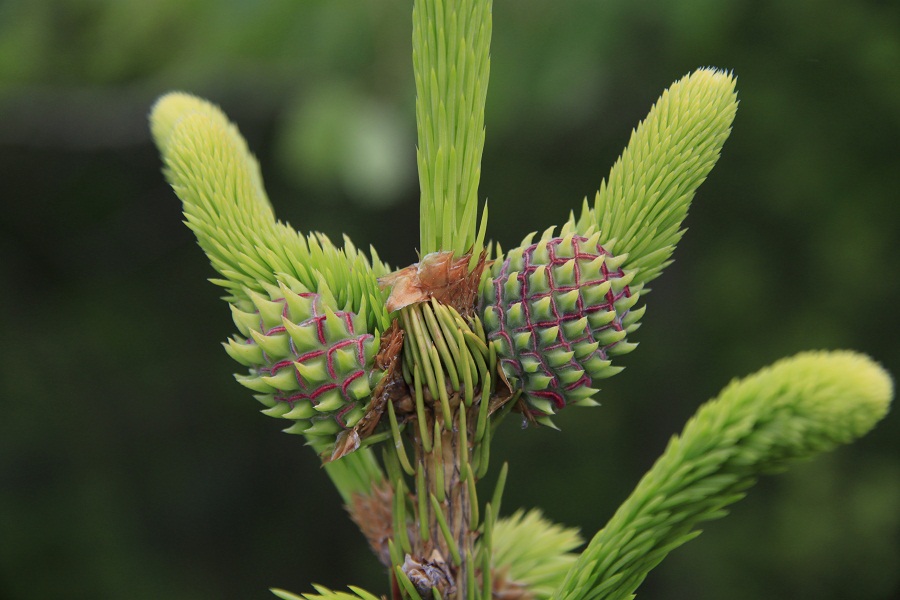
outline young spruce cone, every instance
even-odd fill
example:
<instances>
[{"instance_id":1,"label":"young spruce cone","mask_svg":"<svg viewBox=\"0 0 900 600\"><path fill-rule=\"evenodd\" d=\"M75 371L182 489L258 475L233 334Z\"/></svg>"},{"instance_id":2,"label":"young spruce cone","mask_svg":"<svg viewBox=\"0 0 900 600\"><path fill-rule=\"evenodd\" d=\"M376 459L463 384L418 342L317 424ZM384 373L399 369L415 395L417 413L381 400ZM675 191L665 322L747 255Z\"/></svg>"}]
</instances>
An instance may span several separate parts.
<instances>
[{"instance_id":1,"label":"young spruce cone","mask_svg":"<svg viewBox=\"0 0 900 600\"><path fill-rule=\"evenodd\" d=\"M283 283L278 288L271 286L268 297L249 291L251 302L244 306L231 305L234 321L241 335L229 339L225 347L230 356L251 369L247 375L235 375L238 381L257 393L256 398L267 407L262 413L295 421L285 432L332 438L341 431L353 427L364 414L364 407L371 393L369 375L378 345L377 337L368 332L362 315L347 311L331 311L334 300L327 288L317 293L309 292L298 282L289 287Z\"/></svg>"},{"instance_id":2,"label":"young spruce cone","mask_svg":"<svg viewBox=\"0 0 900 600\"><path fill-rule=\"evenodd\" d=\"M613 256L610 242L605 248L599 244L599 233L586 237L571 233L555 238L550 228L536 244L528 237L519 248L512 250L501 264L495 266L493 277L482 289L483 320L488 338L496 347L502 369L514 391L521 389L535 419L549 424L548 416L570 404L593 405L592 396L596 393L595 382L621 371L623 367L611 366L611 357L631 351L636 345L627 341L626 336L637 328L644 309L631 310L638 300L641 286L629 286L635 273L623 271L621 267L628 255Z\"/></svg>"}]
</instances>

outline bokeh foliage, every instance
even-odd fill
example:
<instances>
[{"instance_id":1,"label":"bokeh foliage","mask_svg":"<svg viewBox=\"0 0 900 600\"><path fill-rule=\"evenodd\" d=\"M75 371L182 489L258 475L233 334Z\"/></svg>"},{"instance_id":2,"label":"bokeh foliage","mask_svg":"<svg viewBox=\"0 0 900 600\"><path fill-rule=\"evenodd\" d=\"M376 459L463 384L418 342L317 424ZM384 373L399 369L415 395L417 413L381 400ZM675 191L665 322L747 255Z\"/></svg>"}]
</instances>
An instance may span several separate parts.
<instances>
[{"instance_id":1,"label":"bokeh foliage","mask_svg":"<svg viewBox=\"0 0 900 600\"><path fill-rule=\"evenodd\" d=\"M268 598L268 585L304 591L313 580L335 588L350 582L382 591L381 572L308 449L255 411L254 401L229 377L234 365L217 344L232 330L207 266L161 176L144 118L155 97L168 90L185 89L217 101L239 125L259 159L278 215L301 229L320 229L336 240L346 231L361 248L373 243L394 266L414 261L418 226L410 2L156 0L6 0L0 4L0 158L4 211L0 223L0 317L5 336L0 365L0 598ZM855 348L900 374L899 260L900 6L886 2L703 0L668 2L496 0L481 195L491 202L490 236L509 248L532 230L560 221L596 189L634 127L666 85L702 64L734 69L742 105L718 166L698 195L673 267L657 281L627 371L607 383L593 412L559 416L562 433L505 426L494 443L495 457L512 459L505 505L540 506L551 519L592 532L601 526L693 410L727 383L785 355L809 348ZM900 591L900 421L890 415L870 437L779 478L763 481L733 513L665 562L640 591L645 598L891 598Z\"/></svg>"}]
</instances>

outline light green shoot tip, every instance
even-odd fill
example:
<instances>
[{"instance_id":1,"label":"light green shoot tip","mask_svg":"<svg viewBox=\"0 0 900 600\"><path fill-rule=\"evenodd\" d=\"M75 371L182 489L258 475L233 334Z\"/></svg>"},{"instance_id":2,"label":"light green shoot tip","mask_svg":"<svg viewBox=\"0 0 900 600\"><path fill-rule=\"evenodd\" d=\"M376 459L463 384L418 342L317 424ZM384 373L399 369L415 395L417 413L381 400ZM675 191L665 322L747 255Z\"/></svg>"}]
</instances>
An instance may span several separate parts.
<instances>
[{"instance_id":1,"label":"light green shoot tip","mask_svg":"<svg viewBox=\"0 0 900 600\"><path fill-rule=\"evenodd\" d=\"M604 528L595 536L554 596L562 600L629 598L644 578L670 551L700 534L698 523L725 515L725 507L741 499L760 474L779 471L796 462L850 442L871 430L886 415L893 397L893 383L887 372L867 357L851 352L807 352L782 361L727 386L716 399L704 405L677 436Z\"/></svg>"},{"instance_id":2,"label":"light green shoot tip","mask_svg":"<svg viewBox=\"0 0 900 600\"><path fill-rule=\"evenodd\" d=\"M684 230L681 226L696 191L717 162L722 146L729 135L737 107L734 78L731 73L712 68L702 68L684 77L663 93L646 118L632 133L629 143L598 191L592 206L586 201L579 219L568 224L581 234L594 230L601 231L601 245L616 239L616 254L628 254L625 269L636 270L634 285L645 283L657 277L670 262L671 255Z\"/></svg>"},{"instance_id":3,"label":"light green shoot tip","mask_svg":"<svg viewBox=\"0 0 900 600\"><path fill-rule=\"evenodd\" d=\"M442 2L434 0L415 0L413 12L413 60L416 90L416 111L418 138L417 159L420 183L420 253L451 250L458 256L470 250L476 255L481 251L486 212L482 216L480 233L476 223L478 216L478 188L485 134L484 113L490 66L491 0L461 0L457 2Z\"/></svg>"}]
</instances>

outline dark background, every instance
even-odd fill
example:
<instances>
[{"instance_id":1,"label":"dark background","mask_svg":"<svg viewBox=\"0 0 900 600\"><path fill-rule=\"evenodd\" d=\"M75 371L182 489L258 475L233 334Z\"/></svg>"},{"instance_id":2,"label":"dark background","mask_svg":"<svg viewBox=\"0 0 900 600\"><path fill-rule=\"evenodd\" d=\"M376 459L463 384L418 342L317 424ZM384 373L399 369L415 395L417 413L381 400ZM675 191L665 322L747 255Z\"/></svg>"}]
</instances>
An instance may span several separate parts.
<instances>
[{"instance_id":1,"label":"dark background","mask_svg":"<svg viewBox=\"0 0 900 600\"><path fill-rule=\"evenodd\" d=\"M0 598L171 599L269 598L270 585L308 592L312 581L339 588L351 582L383 594L387 583L310 451L266 416L230 374L237 368L218 345L234 329L210 268L182 220L147 132L146 115L154 99L169 89L186 89L217 102L238 123L260 160L277 214L303 230L318 229L338 239L343 231L397 267L413 262L418 238L410 1L0 0L0 590ZM602 408L561 414L562 433L505 425L493 450L492 480L502 460L512 460L504 508L541 506L552 519L596 532L698 405L736 377L803 349L854 348L900 374L898 225L900 221L900 4L893 2L701 0L674 2L497 0L481 196L490 200L489 235L509 248L530 231L559 223L597 188L636 125L666 86L700 65L732 69L738 77L740 109L720 162L697 196L675 264L654 284L637 351L624 359L627 370L603 386ZM666 560L642 586L640 597L665 599L894 598L900 593L900 422L895 411L865 440L760 483L732 514Z\"/></svg>"}]
</instances>

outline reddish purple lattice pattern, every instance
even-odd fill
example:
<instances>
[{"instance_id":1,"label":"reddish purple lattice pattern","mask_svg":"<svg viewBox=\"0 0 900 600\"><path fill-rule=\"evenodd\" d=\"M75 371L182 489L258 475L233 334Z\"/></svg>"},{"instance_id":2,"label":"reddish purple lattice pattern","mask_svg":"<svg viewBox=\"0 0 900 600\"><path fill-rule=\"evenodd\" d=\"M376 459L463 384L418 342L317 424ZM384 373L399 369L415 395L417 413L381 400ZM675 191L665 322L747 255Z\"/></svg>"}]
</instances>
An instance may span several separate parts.
<instances>
[{"instance_id":1,"label":"reddish purple lattice pattern","mask_svg":"<svg viewBox=\"0 0 900 600\"><path fill-rule=\"evenodd\" d=\"M333 414L336 421L343 429L348 428L343 417L356 406L357 399L352 397L348 390L353 381L365 376L365 343L374 339L374 335L367 333L355 335L353 324L352 313L344 311L335 311L334 315L343 321L352 337L346 338L332 344L327 339L325 325L326 316L320 309L319 295L314 293L301 293L297 295L311 300L312 316L295 324L302 327L314 327L319 342L323 348L302 352L295 347L294 339L290 339L291 356L283 359L272 359L263 351L263 356L269 366L256 368L260 375L274 375L285 368L291 368L300 387L299 391L277 393L274 397L276 401L289 403L292 407L295 403L307 400L315 406L323 394L332 390L339 389L343 398L348 404ZM330 380L316 385L305 380L296 368L295 363L303 364L323 358L324 356L326 367ZM335 355L338 351L349 347L355 349L358 367L348 373L339 372L335 364ZM267 329L260 318L260 332L267 336L288 333L283 325ZM288 307L284 299L275 299L283 304L282 314L284 318L291 319ZM251 337L246 343L256 344Z\"/></svg>"},{"instance_id":2,"label":"reddish purple lattice pattern","mask_svg":"<svg viewBox=\"0 0 900 600\"><path fill-rule=\"evenodd\" d=\"M615 310L615 301L631 295L628 285L616 294L611 287L601 302L587 305L581 291L593 286L601 285L610 279L624 277L622 269L610 270L604 261L598 272L590 273L586 267L600 255L611 256L600 244L588 250L581 247L588 239L580 236L572 236L573 256L557 256L562 237L530 245L523 252L521 269L511 269L509 258L504 262L493 283L500 326L498 330L489 334L490 339L503 338L513 355L501 357L500 361L506 373L526 382L530 376L541 375L549 377L552 383L544 389L530 390L526 388L526 395L548 399L558 408L566 407L565 397L572 391L592 383L583 363L596 356L606 361L608 351L614 344L598 347L591 355L578 359L573 356L568 362L559 366L551 366L546 358L554 351L571 352L579 343L594 343L596 334L609 328L621 331L623 314L619 314L608 324L594 331L589 324L574 336L567 336L561 326L565 323L578 320L595 312ZM533 304L546 297L550 298L553 318L536 322L532 317ZM541 266L547 266L549 287L535 290L530 289L530 276ZM506 316L510 306L521 301L525 314L524 323L511 327ZM579 289L575 310L564 311L558 304L558 295ZM516 272L521 291L521 297L504 298L504 289L512 272ZM548 344L540 344L539 330L560 325L556 339ZM574 260L571 281L558 281L557 267ZM586 372L573 383L563 384L558 374L570 369ZM512 337L523 332L530 333L531 344L517 352ZM522 367L522 360L528 358L535 360L541 365L536 373L525 373ZM534 258L535 250L542 245L547 245L548 262L536 262Z\"/></svg>"}]
</instances>

